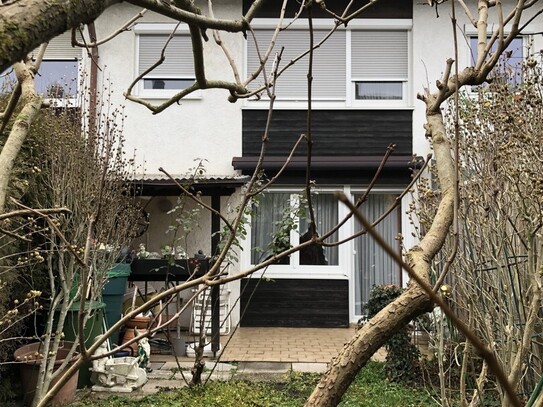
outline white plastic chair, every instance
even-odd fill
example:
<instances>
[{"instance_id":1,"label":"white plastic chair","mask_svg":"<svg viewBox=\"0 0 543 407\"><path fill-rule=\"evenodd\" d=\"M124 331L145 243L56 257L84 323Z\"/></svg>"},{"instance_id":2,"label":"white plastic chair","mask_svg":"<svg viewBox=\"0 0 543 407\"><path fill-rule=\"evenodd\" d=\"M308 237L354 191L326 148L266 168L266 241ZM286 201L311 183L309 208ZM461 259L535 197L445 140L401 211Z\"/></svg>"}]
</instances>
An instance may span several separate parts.
<instances>
[{"instance_id":1,"label":"white plastic chair","mask_svg":"<svg viewBox=\"0 0 543 407\"><path fill-rule=\"evenodd\" d=\"M200 333L201 326L205 326L205 335L211 335L212 314L211 289L201 291L194 302L191 316L190 329L193 335L199 335ZM229 335L231 327L230 308L230 296L231 290L226 286L224 285L220 287L219 308L219 321L220 327L219 331L220 335ZM196 288L194 292L199 291Z\"/></svg>"}]
</instances>

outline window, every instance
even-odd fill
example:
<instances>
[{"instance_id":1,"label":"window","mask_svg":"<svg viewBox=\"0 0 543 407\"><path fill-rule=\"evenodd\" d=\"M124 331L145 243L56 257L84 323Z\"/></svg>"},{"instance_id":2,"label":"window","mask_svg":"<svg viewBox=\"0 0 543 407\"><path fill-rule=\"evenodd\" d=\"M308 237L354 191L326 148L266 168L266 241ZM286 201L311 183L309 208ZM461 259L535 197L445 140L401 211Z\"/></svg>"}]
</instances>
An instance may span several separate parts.
<instances>
[{"instance_id":1,"label":"window","mask_svg":"<svg viewBox=\"0 0 543 407\"><path fill-rule=\"evenodd\" d=\"M79 62L82 56L82 49L78 47L72 47L71 42L71 32L66 32L51 40L47 48L35 82L37 92L51 98L75 98L78 90L79 80L78 74L79 66Z\"/></svg>"},{"instance_id":2,"label":"window","mask_svg":"<svg viewBox=\"0 0 543 407\"><path fill-rule=\"evenodd\" d=\"M50 40L38 72L35 78L35 88L37 93L47 98L64 99L72 99L76 97L79 86L79 66L82 56L82 50L78 47L72 47L71 42L71 32L66 32ZM6 83L15 83L16 80L15 75L10 69L5 76L0 78L0 82ZM37 54L38 48L32 54Z\"/></svg>"},{"instance_id":3,"label":"window","mask_svg":"<svg viewBox=\"0 0 543 407\"><path fill-rule=\"evenodd\" d=\"M165 59L163 63L146 75L140 83L139 91L141 95L148 97L169 97L193 84L195 80L191 40L189 34L175 34L170 41L165 51ZM169 38L169 34L139 33L138 52L138 75L142 74L160 59L161 53Z\"/></svg>"},{"instance_id":4,"label":"window","mask_svg":"<svg viewBox=\"0 0 543 407\"><path fill-rule=\"evenodd\" d=\"M357 238L354 243L356 255L355 260L355 315L362 315L367 314L363 308L369 299L371 288L375 285L392 284L401 285L401 271L399 266L368 233ZM370 194L366 202L362 205L360 210L367 220L371 222L375 221L393 205L396 196L389 194ZM400 251L399 242L395 239L400 231L399 223L400 209L396 208L391 214L376 226L376 230L390 246L395 247ZM355 230L360 230L362 227L360 223L355 222Z\"/></svg>"},{"instance_id":5,"label":"window","mask_svg":"<svg viewBox=\"0 0 543 407\"><path fill-rule=\"evenodd\" d=\"M263 195L258 205L254 205L253 212L251 234L251 263L256 264L267 259L269 256L273 255L273 245L278 249L283 248L288 248L290 245L290 235L281 237L276 237L278 231L281 227L281 224L288 212L290 196L288 193L268 193ZM287 258L282 264L289 264Z\"/></svg>"},{"instance_id":6,"label":"window","mask_svg":"<svg viewBox=\"0 0 543 407\"><path fill-rule=\"evenodd\" d=\"M293 246L299 242L303 242L310 238L307 205L300 204L299 195L282 192L269 192L263 195L258 205L254 206L251 231L251 261L253 265L270 258L276 252ZM338 248L311 245L295 255L280 260L278 264L305 265L338 265ZM338 202L332 194L322 193L313 195L313 205L315 213L317 234L322 234L331 229L338 221ZM333 242L337 241L337 232L326 241ZM295 225L295 229L284 227L287 225ZM286 231L286 233L277 233L281 231Z\"/></svg>"},{"instance_id":7,"label":"window","mask_svg":"<svg viewBox=\"0 0 543 407\"><path fill-rule=\"evenodd\" d=\"M73 98L76 96L78 87L78 60L44 60L41 65L38 74L35 79L36 92L50 98Z\"/></svg>"},{"instance_id":8,"label":"window","mask_svg":"<svg viewBox=\"0 0 543 407\"><path fill-rule=\"evenodd\" d=\"M492 72L491 77L495 80L502 80L513 86L518 85L522 80L522 64L524 55L523 50L523 37L516 37L512 41L502 54L498 63ZM475 60L477 53L477 46L478 40L476 36L470 36L470 47L472 64L475 64ZM491 48L491 52L495 52L497 48L496 42Z\"/></svg>"},{"instance_id":9,"label":"window","mask_svg":"<svg viewBox=\"0 0 543 407\"><path fill-rule=\"evenodd\" d=\"M323 45L316 49L314 55L312 95L315 101L343 102L349 104L361 104L378 101L390 104L407 103L407 86L409 75L409 29L361 29L354 24L355 28L339 29L330 36ZM275 92L278 101L298 101L307 100L307 77L309 56L307 55L289 68L278 78ZM274 48L266 65L266 75L271 78L275 56L284 46L280 68L309 49L309 34L307 30L293 27L279 33ZM247 74L253 73L259 68L259 60L254 41L250 38L247 42ZM264 55L271 41L274 29L255 29L255 35L261 55ZM314 32L314 44L318 43L329 33L328 29L317 28ZM260 85L264 83L262 72L255 83Z\"/></svg>"},{"instance_id":10,"label":"window","mask_svg":"<svg viewBox=\"0 0 543 407\"><path fill-rule=\"evenodd\" d=\"M352 32L351 49L352 80L355 85L355 98L359 100L403 100L405 92L405 85L408 79L408 40L407 31L403 30L398 31L358 30Z\"/></svg>"}]
</instances>

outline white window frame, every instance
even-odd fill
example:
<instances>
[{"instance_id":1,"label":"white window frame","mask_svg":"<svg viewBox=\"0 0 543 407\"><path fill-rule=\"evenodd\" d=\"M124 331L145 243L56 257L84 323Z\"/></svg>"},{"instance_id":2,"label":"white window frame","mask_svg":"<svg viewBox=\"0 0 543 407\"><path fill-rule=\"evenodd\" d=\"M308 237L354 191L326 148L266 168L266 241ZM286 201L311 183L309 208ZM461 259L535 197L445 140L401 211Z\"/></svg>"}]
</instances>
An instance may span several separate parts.
<instances>
[{"instance_id":1,"label":"white window frame","mask_svg":"<svg viewBox=\"0 0 543 407\"><path fill-rule=\"evenodd\" d=\"M411 83L410 78L412 77L411 70L412 62L411 30L404 28L397 28L389 27L386 29L378 29L370 27L364 27L365 30L372 31L406 31L407 37L407 53L408 57L407 62L407 76L395 78L379 77L357 77L351 73L349 86L351 90L351 95L350 100L353 107L374 108L389 108L393 107L400 108L408 106L411 99L411 94L409 84ZM363 82L361 81L376 82L402 82L402 99L384 99L380 100L376 99L356 99L356 82ZM365 31L356 27L351 27L348 34L347 46L350 53L353 31ZM349 66L352 70L352 59L349 60Z\"/></svg>"},{"instance_id":2,"label":"white window frame","mask_svg":"<svg viewBox=\"0 0 543 407\"><path fill-rule=\"evenodd\" d=\"M290 264L275 264L271 265L265 269L257 271L250 276L253 278L259 278L263 276L271 278L322 279L346 279L349 277L348 270L349 248L345 244L338 247L338 265L299 265L299 252L295 252L290 255ZM242 259L242 264L248 267L252 266L252 261L251 257L252 249L252 230L249 226L248 232L243 244ZM291 206L296 204L296 195L301 192L301 188L270 188L269 193L291 193ZM298 242L300 237L305 231L293 230L290 233L290 242ZM341 220L348 212L347 208L338 201L338 219ZM320 188L313 191L316 193L327 193L331 194L339 188ZM344 227L338 231L338 239L343 239L348 237L348 230Z\"/></svg>"},{"instance_id":3,"label":"white window frame","mask_svg":"<svg viewBox=\"0 0 543 407\"><path fill-rule=\"evenodd\" d=\"M254 278L259 278L263 275L272 278L292 278L311 279L334 278L344 279L345 278L354 278L353 266L355 253L352 241L339 245L338 250L338 265L299 265L299 251L290 255L290 264L272 264L265 270L258 271L250 276ZM314 190L314 193L326 194L341 190L352 200L356 194L360 194L364 192L365 188L352 188L348 185L339 187L323 187ZM251 256L252 249L251 245L252 239L252 232L251 227L248 227L248 232L242 245L243 249L241 257L242 264L247 268L253 266ZM301 192L301 188L282 187L270 188L269 193L291 193L291 203L295 204L294 200L296 195ZM352 217L338 232L338 239L342 240L350 236L354 231L354 221ZM379 194L400 194L402 189L392 188L381 188L372 190L372 193ZM343 219L348 213L347 207L338 201L338 220ZM299 242L300 233L304 234L304 231L294 230L290 234L290 242Z\"/></svg>"},{"instance_id":4,"label":"white window frame","mask_svg":"<svg viewBox=\"0 0 543 407\"><path fill-rule=\"evenodd\" d=\"M334 109L357 108L382 110L383 109L405 109L412 110L414 107L412 85L413 72L412 67L412 28L413 24L411 19L357 19L350 22L347 28L343 27L337 29L346 31L346 67L345 100L312 100L313 109ZM403 83L402 100L355 100L355 80L360 78L352 78L351 57L351 33L355 30L406 30L408 37L408 76ZM300 109L301 105L307 104L307 100L292 101L276 99L275 107L283 109ZM269 109L269 102L265 97L260 100L244 100L244 108L257 109ZM252 24L254 29L272 29L276 27L277 19L255 19ZM333 23L328 20L315 19L313 23L315 29L332 29ZM307 22L298 20L293 22L289 29L307 30ZM248 74L248 47L244 46L244 68L245 78ZM255 85L259 83L257 78L251 85ZM251 37L246 41L252 41Z\"/></svg>"},{"instance_id":5,"label":"white window frame","mask_svg":"<svg viewBox=\"0 0 543 407\"><path fill-rule=\"evenodd\" d=\"M135 45L135 50L134 79L140 75L139 71L140 39L142 35L151 35L155 34L162 35L169 35L175 30L175 35L185 35L190 37L190 32L187 25L179 25L176 29L176 24L170 23L139 23L134 28L134 32L136 36ZM166 100L174 96L184 89L144 89L144 79L151 79L155 78L166 79L182 79L196 81L195 73L191 76L176 76L166 77L163 75L158 76L151 73L143 78L134 86L134 94L144 99L154 100ZM202 90L198 90L182 98L185 100L196 99L202 99Z\"/></svg>"}]
</instances>

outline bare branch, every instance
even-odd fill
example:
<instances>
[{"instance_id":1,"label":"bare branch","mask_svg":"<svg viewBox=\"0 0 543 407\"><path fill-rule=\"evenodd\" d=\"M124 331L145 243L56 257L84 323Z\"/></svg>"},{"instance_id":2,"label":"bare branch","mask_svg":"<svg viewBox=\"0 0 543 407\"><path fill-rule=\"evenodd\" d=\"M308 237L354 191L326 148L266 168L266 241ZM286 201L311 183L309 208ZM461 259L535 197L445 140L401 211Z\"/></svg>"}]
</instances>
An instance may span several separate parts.
<instances>
[{"instance_id":1,"label":"bare branch","mask_svg":"<svg viewBox=\"0 0 543 407\"><path fill-rule=\"evenodd\" d=\"M201 29L216 29L227 32L243 32L245 31L250 20L242 18L241 20L231 20L211 18L200 13L188 11L175 6L168 2L164 2L159 0L127 0L127 2L150 10L184 23L195 25ZM258 3L253 10L256 11L262 2L258 2Z\"/></svg>"},{"instance_id":2,"label":"bare branch","mask_svg":"<svg viewBox=\"0 0 543 407\"><path fill-rule=\"evenodd\" d=\"M473 26L475 28L477 28L477 21L471 12L469 8L466 4L464 0L458 0L458 2L463 9L466 15Z\"/></svg>"},{"instance_id":3,"label":"bare branch","mask_svg":"<svg viewBox=\"0 0 543 407\"><path fill-rule=\"evenodd\" d=\"M215 42L223 51L232 69L235 80L237 84L241 85L241 81L238 69L234 60L228 49L223 42L221 38L220 31L218 30L213 30L213 35ZM212 0L208 0L208 5L209 11L211 18L214 18L213 7Z\"/></svg>"},{"instance_id":4,"label":"bare branch","mask_svg":"<svg viewBox=\"0 0 543 407\"><path fill-rule=\"evenodd\" d=\"M208 210L211 213L221 218L221 219L232 232L234 232L233 228L229 221L218 211L214 209L199 198L182 185L165 170L161 166L158 170L162 172L175 183L182 192L191 198L194 202Z\"/></svg>"},{"instance_id":5,"label":"bare branch","mask_svg":"<svg viewBox=\"0 0 543 407\"><path fill-rule=\"evenodd\" d=\"M26 216L31 215L36 215L36 212L32 209L24 209L22 210L18 210L12 211L5 213L0 214L0 220L8 219L9 218ZM45 215L56 214L62 213L68 214L72 212L67 208L46 208L44 209L40 209L40 214L42 214L37 216Z\"/></svg>"},{"instance_id":6,"label":"bare branch","mask_svg":"<svg viewBox=\"0 0 543 407\"><path fill-rule=\"evenodd\" d=\"M111 40L116 37L123 32L130 31L133 27L136 21L142 18L148 10L147 9L143 9L133 17L112 33L100 40L88 42L86 41L80 43L74 35L72 38L72 45L85 48L89 48L98 46L103 44Z\"/></svg>"}]
</instances>

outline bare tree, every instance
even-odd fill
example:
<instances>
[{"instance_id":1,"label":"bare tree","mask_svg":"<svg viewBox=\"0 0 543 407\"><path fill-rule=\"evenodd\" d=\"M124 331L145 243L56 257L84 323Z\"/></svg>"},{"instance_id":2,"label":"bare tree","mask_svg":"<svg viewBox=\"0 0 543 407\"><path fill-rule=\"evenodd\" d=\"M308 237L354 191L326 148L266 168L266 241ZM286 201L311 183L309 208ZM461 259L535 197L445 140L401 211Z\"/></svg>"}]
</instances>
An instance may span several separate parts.
<instances>
[{"instance_id":1,"label":"bare tree","mask_svg":"<svg viewBox=\"0 0 543 407\"><path fill-rule=\"evenodd\" d=\"M540 267L540 233L542 212L539 200L533 198L540 188L541 180L539 169L541 144L538 136L540 125L541 81L537 61L531 56L525 62L524 70L514 69L515 76L507 74L508 60L504 60L503 68L488 87L479 87L477 96L462 98L457 111L451 111L449 117L457 113L462 124L459 134L460 169L459 174L460 186L461 244L458 248L457 262L451 268L455 288L452 296L459 311L468 318L472 329L492 348L507 372L510 383L521 394L532 394L533 402L539 395L536 390L541 371L541 344L539 338L540 327L537 316L541 300ZM465 405L479 406L489 386L483 384L494 381L485 362L476 372L472 369L474 350L469 342L460 338L463 347L460 392ZM501 384L496 383L503 406L507 404ZM467 383L478 383L472 394L468 394ZM434 194L426 194L424 207L429 204ZM453 248L447 245L442 252L447 253Z\"/></svg>"}]
</instances>

